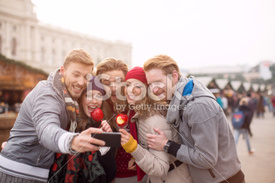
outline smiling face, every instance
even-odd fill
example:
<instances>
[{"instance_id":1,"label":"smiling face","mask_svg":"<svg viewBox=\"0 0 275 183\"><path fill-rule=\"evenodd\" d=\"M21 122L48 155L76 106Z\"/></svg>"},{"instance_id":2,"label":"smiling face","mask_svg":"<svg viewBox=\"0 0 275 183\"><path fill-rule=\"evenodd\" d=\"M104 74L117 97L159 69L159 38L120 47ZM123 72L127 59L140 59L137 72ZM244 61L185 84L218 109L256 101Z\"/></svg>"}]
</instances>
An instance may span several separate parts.
<instances>
[{"instance_id":1,"label":"smiling face","mask_svg":"<svg viewBox=\"0 0 275 183\"><path fill-rule=\"evenodd\" d=\"M126 98L128 103L133 105L137 103L135 102L142 100L146 95L146 86L140 81L136 79L128 79L126 82L126 86L125 90Z\"/></svg>"},{"instance_id":2,"label":"smiling face","mask_svg":"<svg viewBox=\"0 0 275 183\"><path fill-rule=\"evenodd\" d=\"M102 99L102 93L97 90L89 90L89 91L82 95L81 99L81 103L84 113L89 117L91 117L91 112L95 110L96 108L100 108L101 107L103 102Z\"/></svg>"},{"instance_id":3,"label":"smiling face","mask_svg":"<svg viewBox=\"0 0 275 183\"><path fill-rule=\"evenodd\" d=\"M176 71L175 71L170 75L165 75L163 71L160 69L152 69L145 72L146 76L149 87L150 92L148 93L152 95L148 95L154 100L163 101L171 99L172 96L175 89L175 87L174 87L177 82L178 78L178 75Z\"/></svg>"},{"instance_id":4,"label":"smiling face","mask_svg":"<svg viewBox=\"0 0 275 183\"><path fill-rule=\"evenodd\" d=\"M88 65L75 62L71 62L65 69L65 67L61 67L60 71L63 76L64 76L65 84L69 93L72 98L72 99L76 100L81 96L82 92L86 89L87 85L87 79L92 72L93 68L93 66L90 66Z\"/></svg>"},{"instance_id":5,"label":"smiling face","mask_svg":"<svg viewBox=\"0 0 275 183\"><path fill-rule=\"evenodd\" d=\"M120 70L111 70L113 71L108 71L101 74L103 74L109 77L105 79L102 79L102 84L106 85L111 90L111 94L110 99L112 102L114 104L118 102L118 99L116 93L118 89L121 89L121 85L123 81L124 83L125 77L124 73Z\"/></svg>"}]
</instances>

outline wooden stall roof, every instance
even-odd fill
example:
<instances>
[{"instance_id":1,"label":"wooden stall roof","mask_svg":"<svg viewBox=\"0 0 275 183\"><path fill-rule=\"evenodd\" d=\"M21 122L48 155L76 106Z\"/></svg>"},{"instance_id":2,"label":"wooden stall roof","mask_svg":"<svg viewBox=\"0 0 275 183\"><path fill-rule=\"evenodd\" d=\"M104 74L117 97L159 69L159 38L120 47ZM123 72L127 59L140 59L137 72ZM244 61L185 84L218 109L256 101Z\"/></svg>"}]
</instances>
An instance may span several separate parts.
<instances>
[{"instance_id":1,"label":"wooden stall roof","mask_svg":"<svg viewBox=\"0 0 275 183\"><path fill-rule=\"evenodd\" d=\"M41 80L43 80L47 78L48 74L41 70L34 68L23 63L22 62L9 59L4 56L0 54L0 90L24 90L31 89Z\"/></svg>"},{"instance_id":2,"label":"wooden stall roof","mask_svg":"<svg viewBox=\"0 0 275 183\"><path fill-rule=\"evenodd\" d=\"M238 91L240 88L242 84L242 82L240 81L231 81L231 83L230 81L231 85L234 90L234 91Z\"/></svg>"},{"instance_id":3,"label":"wooden stall roof","mask_svg":"<svg viewBox=\"0 0 275 183\"><path fill-rule=\"evenodd\" d=\"M252 84L252 88L254 92L258 92L259 88L259 84L254 84L256 83Z\"/></svg>"},{"instance_id":4,"label":"wooden stall roof","mask_svg":"<svg viewBox=\"0 0 275 183\"><path fill-rule=\"evenodd\" d=\"M251 83L245 82L243 82L243 86L246 92L249 92L251 89Z\"/></svg>"},{"instance_id":5,"label":"wooden stall roof","mask_svg":"<svg viewBox=\"0 0 275 183\"><path fill-rule=\"evenodd\" d=\"M228 85L232 90L232 87L229 80L227 79L217 79L215 80L219 88L222 90L226 89Z\"/></svg>"},{"instance_id":6,"label":"wooden stall roof","mask_svg":"<svg viewBox=\"0 0 275 183\"><path fill-rule=\"evenodd\" d=\"M205 77L196 77L197 80L201 82L201 83L207 87L209 86L209 84L215 79L212 77L207 77L209 76Z\"/></svg>"},{"instance_id":7,"label":"wooden stall roof","mask_svg":"<svg viewBox=\"0 0 275 183\"><path fill-rule=\"evenodd\" d=\"M261 84L260 87L259 87L261 92L264 92L266 89L266 85L265 84Z\"/></svg>"}]
</instances>

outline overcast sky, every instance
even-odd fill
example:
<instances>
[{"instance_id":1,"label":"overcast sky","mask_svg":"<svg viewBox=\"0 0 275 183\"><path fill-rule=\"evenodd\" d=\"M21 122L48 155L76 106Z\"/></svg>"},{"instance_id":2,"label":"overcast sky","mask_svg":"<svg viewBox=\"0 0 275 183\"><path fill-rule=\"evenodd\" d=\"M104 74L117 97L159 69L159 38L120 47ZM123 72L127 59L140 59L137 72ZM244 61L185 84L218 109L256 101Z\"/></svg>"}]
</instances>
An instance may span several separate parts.
<instances>
[{"instance_id":1,"label":"overcast sky","mask_svg":"<svg viewBox=\"0 0 275 183\"><path fill-rule=\"evenodd\" d=\"M80 32L108 40L122 40L126 42L130 42L133 46L132 55L133 66L142 66L147 59L158 54L167 54L176 60L179 64L181 68L187 68L211 66L216 65L242 65L247 64L252 66L263 60L270 60L275 62L275 0L160 0L49 0L31 0L35 3L37 16L40 21L46 23Z\"/></svg>"}]
</instances>

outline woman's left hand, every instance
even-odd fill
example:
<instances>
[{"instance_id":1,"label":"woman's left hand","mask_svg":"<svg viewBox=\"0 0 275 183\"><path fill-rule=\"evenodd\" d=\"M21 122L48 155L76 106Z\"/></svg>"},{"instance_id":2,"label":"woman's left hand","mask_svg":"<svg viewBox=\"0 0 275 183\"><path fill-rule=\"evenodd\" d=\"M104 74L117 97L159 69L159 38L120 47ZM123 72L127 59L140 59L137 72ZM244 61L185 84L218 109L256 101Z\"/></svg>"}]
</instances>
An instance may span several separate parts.
<instances>
[{"instance_id":1,"label":"woman's left hand","mask_svg":"<svg viewBox=\"0 0 275 183\"><path fill-rule=\"evenodd\" d=\"M136 170L136 166L135 159L134 158L130 159L130 161L128 163L128 169L131 170Z\"/></svg>"}]
</instances>

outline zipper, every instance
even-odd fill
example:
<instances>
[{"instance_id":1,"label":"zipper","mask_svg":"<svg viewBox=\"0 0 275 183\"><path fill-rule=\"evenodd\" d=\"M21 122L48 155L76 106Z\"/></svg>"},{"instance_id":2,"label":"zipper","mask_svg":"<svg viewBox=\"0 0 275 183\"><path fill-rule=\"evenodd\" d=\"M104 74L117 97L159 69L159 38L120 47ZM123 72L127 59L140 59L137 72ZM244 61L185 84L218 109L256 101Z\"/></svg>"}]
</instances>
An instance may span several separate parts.
<instances>
[{"instance_id":1,"label":"zipper","mask_svg":"<svg viewBox=\"0 0 275 183\"><path fill-rule=\"evenodd\" d=\"M44 150L39 154L39 155L36 161L37 165L39 163L43 154Z\"/></svg>"},{"instance_id":2,"label":"zipper","mask_svg":"<svg viewBox=\"0 0 275 183\"><path fill-rule=\"evenodd\" d=\"M41 155L39 155L39 157L37 159L36 163L38 164L41 158Z\"/></svg>"},{"instance_id":3,"label":"zipper","mask_svg":"<svg viewBox=\"0 0 275 183\"><path fill-rule=\"evenodd\" d=\"M210 169L208 169L209 172L212 177L212 178L216 178L216 177L212 170Z\"/></svg>"}]
</instances>

